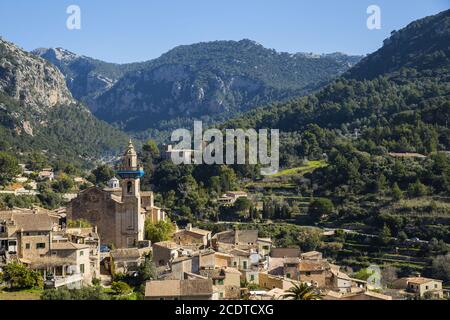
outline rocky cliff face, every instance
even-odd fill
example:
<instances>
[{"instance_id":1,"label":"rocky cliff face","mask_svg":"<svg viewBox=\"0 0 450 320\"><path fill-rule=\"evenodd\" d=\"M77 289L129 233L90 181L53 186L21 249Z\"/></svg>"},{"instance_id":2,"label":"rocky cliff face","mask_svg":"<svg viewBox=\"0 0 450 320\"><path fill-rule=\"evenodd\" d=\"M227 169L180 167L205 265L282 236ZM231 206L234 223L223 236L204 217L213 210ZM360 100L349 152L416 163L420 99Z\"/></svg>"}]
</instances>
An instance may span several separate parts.
<instances>
[{"instance_id":1,"label":"rocky cliff face","mask_svg":"<svg viewBox=\"0 0 450 320\"><path fill-rule=\"evenodd\" d=\"M40 59L20 49L13 44L1 39L0 40L0 91L2 91L14 99L34 108L38 111L41 109L51 108L57 105L74 103L74 100L65 83L65 79L62 73L54 66L43 59Z\"/></svg>"},{"instance_id":2,"label":"rocky cliff face","mask_svg":"<svg viewBox=\"0 0 450 320\"><path fill-rule=\"evenodd\" d=\"M75 98L86 103L93 110L95 99L102 94L111 88L126 72L137 69L142 64L123 64L123 65L105 62L84 56L79 55L62 48L39 48L31 52L32 54L40 57L48 61L57 67L65 75L67 85L71 92Z\"/></svg>"},{"instance_id":3,"label":"rocky cliff face","mask_svg":"<svg viewBox=\"0 0 450 320\"><path fill-rule=\"evenodd\" d=\"M107 154L113 154L127 143L127 137L121 132L113 128L106 123L95 118L87 108L74 99L66 85L66 80L62 73L54 66L45 60L25 52L13 44L0 39L0 150L8 150L15 152L45 151L48 156L57 157L74 162L86 163Z\"/></svg>"}]
</instances>

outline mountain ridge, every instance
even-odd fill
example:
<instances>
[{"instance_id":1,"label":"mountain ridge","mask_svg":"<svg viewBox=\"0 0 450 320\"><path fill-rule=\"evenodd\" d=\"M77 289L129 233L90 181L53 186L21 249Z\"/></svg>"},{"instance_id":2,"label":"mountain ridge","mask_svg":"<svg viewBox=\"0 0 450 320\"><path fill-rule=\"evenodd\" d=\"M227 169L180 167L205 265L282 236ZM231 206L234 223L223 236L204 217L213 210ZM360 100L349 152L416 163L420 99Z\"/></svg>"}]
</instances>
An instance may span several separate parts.
<instances>
[{"instance_id":1,"label":"mountain ridge","mask_svg":"<svg viewBox=\"0 0 450 320\"><path fill-rule=\"evenodd\" d=\"M363 57L337 53L316 55L308 53L300 53L292 54L268 49L252 40L245 39L238 41L216 41L177 46L155 59L131 65L124 65L129 69L119 77L112 81L99 92L89 94L87 99L75 92L74 96L86 102L95 115L128 131L138 131L159 126L160 121L170 122L173 118L191 119L189 118L225 119L237 112L245 111L274 100L281 100L311 92L347 70ZM73 71L68 70L74 62L68 63L55 63L70 81ZM41 50L34 53L46 58L50 61L54 60Z\"/></svg>"}]
</instances>

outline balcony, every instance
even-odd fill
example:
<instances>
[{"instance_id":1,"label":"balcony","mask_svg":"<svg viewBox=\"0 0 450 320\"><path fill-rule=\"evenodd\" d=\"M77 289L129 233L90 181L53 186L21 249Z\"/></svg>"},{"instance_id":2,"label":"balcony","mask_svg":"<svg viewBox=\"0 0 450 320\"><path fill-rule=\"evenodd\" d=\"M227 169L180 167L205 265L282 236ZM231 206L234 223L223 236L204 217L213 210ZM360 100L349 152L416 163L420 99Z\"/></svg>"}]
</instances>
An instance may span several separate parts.
<instances>
[{"instance_id":1,"label":"balcony","mask_svg":"<svg viewBox=\"0 0 450 320\"><path fill-rule=\"evenodd\" d=\"M129 178L139 178L143 177L145 173L143 168L142 166L130 167L126 167L120 166L116 168L116 172L120 177L124 179Z\"/></svg>"},{"instance_id":2,"label":"balcony","mask_svg":"<svg viewBox=\"0 0 450 320\"><path fill-rule=\"evenodd\" d=\"M46 280L45 283L46 287L55 288L66 286L69 288L80 288L82 284L83 279L83 275L79 273L78 274L68 275L63 277L61 276L57 276L50 280Z\"/></svg>"}]
</instances>

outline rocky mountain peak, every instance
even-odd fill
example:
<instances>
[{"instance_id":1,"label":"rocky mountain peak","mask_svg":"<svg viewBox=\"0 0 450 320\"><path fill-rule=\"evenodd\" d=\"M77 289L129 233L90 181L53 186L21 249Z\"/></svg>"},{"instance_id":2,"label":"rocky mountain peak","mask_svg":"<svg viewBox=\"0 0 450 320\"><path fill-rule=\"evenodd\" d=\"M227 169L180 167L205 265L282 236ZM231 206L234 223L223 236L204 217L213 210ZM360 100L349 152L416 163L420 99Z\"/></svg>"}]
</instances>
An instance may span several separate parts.
<instances>
[{"instance_id":1,"label":"rocky mountain peak","mask_svg":"<svg viewBox=\"0 0 450 320\"><path fill-rule=\"evenodd\" d=\"M16 100L29 106L34 107L39 111L40 108L50 108L57 105L74 103L74 99L66 85L64 76L57 68L43 59L37 57L26 52L15 45L0 38L0 91L4 92L9 96Z\"/></svg>"}]
</instances>

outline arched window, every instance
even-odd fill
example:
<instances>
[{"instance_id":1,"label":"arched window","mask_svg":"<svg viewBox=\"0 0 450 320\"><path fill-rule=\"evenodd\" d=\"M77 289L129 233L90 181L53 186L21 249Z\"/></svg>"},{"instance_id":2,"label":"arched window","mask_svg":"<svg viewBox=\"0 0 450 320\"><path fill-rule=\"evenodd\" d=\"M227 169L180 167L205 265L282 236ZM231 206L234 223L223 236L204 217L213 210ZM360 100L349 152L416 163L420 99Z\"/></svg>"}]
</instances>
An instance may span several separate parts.
<instances>
[{"instance_id":1,"label":"arched window","mask_svg":"<svg viewBox=\"0 0 450 320\"><path fill-rule=\"evenodd\" d=\"M128 166L131 167L132 163L131 158L129 158L128 161Z\"/></svg>"},{"instance_id":2,"label":"arched window","mask_svg":"<svg viewBox=\"0 0 450 320\"><path fill-rule=\"evenodd\" d=\"M130 180L127 184L127 193L130 194L132 193L132 183Z\"/></svg>"}]
</instances>

